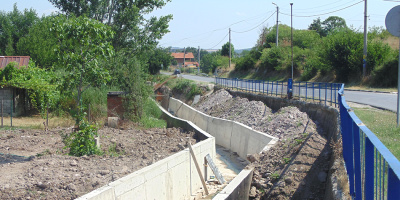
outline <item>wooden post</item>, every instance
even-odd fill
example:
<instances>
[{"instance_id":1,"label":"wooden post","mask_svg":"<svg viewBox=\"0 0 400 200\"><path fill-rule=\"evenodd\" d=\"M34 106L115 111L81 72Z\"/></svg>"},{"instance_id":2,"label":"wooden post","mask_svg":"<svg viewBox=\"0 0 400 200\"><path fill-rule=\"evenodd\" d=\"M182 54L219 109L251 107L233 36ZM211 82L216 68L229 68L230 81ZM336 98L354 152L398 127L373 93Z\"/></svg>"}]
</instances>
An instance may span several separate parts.
<instances>
[{"instance_id":1,"label":"wooden post","mask_svg":"<svg viewBox=\"0 0 400 200\"><path fill-rule=\"evenodd\" d=\"M10 116L12 116L10 118L11 122L11 126L12 128L12 124L13 110L13 98L11 101L11 112Z\"/></svg>"},{"instance_id":2,"label":"wooden post","mask_svg":"<svg viewBox=\"0 0 400 200\"><path fill-rule=\"evenodd\" d=\"M3 98L1 101L1 127L3 127Z\"/></svg>"},{"instance_id":3,"label":"wooden post","mask_svg":"<svg viewBox=\"0 0 400 200\"><path fill-rule=\"evenodd\" d=\"M208 189L207 189L205 181L203 177L198 163L193 150L191 145L189 141L188 143L189 149L191 154L193 158L193 160L195 164L198 174L200 178L206 194L207 195L209 194Z\"/></svg>"},{"instance_id":4,"label":"wooden post","mask_svg":"<svg viewBox=\"0 0 400 200\"><path fill-rule=\"evenodd\" d=\"M47 132L49 124L48 118L49 108L49 104L47 101L47 106L46 119L46 125L45 129Z\"/></svg>"}]
</instances>

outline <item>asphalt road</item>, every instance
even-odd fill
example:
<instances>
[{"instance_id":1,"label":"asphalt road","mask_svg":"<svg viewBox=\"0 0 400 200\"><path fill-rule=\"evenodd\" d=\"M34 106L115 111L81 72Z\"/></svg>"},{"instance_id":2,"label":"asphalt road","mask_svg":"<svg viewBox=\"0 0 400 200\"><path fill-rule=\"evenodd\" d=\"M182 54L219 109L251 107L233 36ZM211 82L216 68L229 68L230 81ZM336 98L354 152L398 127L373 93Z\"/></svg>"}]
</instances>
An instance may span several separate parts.
<instances>
[{"instance_id":1,"label":"asphalt road","mask_svg":"<svg viewBox=\"0 0 400 200\"><path fill-rule=\"evenodd\" d=\"M345 93L345 99L347 102L351 102L369 105L380 108L388 110L395 112L397 112L397 94L385 93L373 92L355 91L345 90L344 95ZM197 76L191 75L181 74L182 77L188 79L204 82L215 82L215 78L211 77L207 77Z\"/></svg>"}]
</instances>

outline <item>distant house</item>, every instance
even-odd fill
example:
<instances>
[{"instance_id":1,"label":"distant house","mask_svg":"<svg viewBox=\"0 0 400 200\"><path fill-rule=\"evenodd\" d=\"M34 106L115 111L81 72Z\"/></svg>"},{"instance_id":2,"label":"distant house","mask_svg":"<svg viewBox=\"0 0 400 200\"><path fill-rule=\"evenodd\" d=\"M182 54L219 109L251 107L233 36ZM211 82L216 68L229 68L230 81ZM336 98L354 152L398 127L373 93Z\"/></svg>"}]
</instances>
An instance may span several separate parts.
<instances>
[{"instance_id":1,"label":"distant house","mask_svg":"<svg viewBox=\"0 0 400 200\"><path fill-rule=\"evenodd\" d=\"M194 56L192 52L188 52L190 53L171 53L171 55L177 62L177 66L180 67L187 67L194 66L198 67L199 66L198 62L195 62L194 60Z\"/></svg>"},{"instance_id":2,"label":"distant house","mask_svg":"<svg viewBox=\"0 0 400 200\"><path fill-rule=\"evenodd\" d=\"M26 113L29 108L29 101L26 89L11 87L2 87L0 90L0 107L3 103L3 114L4 116L12 114L11 113L13 110L13 116L18 116ZM17 62L19 67L24 66L28 66L30 58L30 56L0 56L0 69L2 70L11 62Z\"/></svg>"}]
</instances>

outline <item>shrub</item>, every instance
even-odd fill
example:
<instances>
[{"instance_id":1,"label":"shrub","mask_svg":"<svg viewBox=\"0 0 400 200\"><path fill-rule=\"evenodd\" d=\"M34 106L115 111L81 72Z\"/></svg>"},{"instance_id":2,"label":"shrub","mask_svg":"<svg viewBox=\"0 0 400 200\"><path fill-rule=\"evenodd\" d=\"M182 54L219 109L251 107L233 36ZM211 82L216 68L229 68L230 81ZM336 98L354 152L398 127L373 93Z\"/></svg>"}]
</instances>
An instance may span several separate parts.
<instances>
[{"instance_id":1,"label":"shrub","mask_svg":"<svg viewBox=\"0 0 400 200\"><path fill-rule=\"evenodd\" d=\"M82 120L80 124L79 131L74 132L64 141L66 146L65 147L70 149L69 155L76 156L90 155L100 153L100 151L97 147L95 142L95 138L97 135L97 129L94 125L90 125L87 121L83 120Z\"/></svg>"}]
</instances>

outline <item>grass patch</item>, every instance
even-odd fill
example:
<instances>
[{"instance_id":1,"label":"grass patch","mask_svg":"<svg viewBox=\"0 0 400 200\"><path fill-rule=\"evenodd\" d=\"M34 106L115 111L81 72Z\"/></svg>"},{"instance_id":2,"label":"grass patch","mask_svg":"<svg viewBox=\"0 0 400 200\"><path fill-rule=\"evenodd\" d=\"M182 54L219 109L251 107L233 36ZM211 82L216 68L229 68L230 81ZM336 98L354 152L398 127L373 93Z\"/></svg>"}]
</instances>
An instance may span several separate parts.
<instances>
[{"instance_id":1,"label":"grass patch","mask_svg":"<svg viewBox=\"0 0 400 200\"><path fill-rule=\"evenodd\" d=\"M150 99L149 99L145 102L143 115L139 122L145 128L153 128L157 127L159 128L163 128L167 127L167 124L165 120L160 119L162 114L162 112L156 104L156 102Z\"/></svg>"},{"instance_id":2,"label":"grass patch","mask_svg":"<svg viewBox=\"0 0 400 200\"><path fill-rule=\"evenodd\" d=\"M400 159L400 145L398 145L400 140L400 128L397 128L396 119L396 113L391 112L389 111L381 110L373 108L353 108L355 113L364 124L376 135L379 139L392 153L397 159Z\"/></svg>"},{"instance_id":3,"label":"grass patch","mask_svg":"<svg viewBox=\"0 0 400 200\"><path fill-rule=\"evenodd\" d=\"M44 119L38 115L32 115L34 116L18 117L14 117L12 118L12 122L13 128L18 129L18 128L31 129L44 129L44 122L46 122L46 119ZM75 121L70 117L61 117L53 116L49 113L49 128L62 127L69 127L73 125L74 125ZM11 118L9 117L3 117L3 128L0 128L1 131L1 129L5 129L9 130L11 126Z\"/></svg>"}]
</instances>

